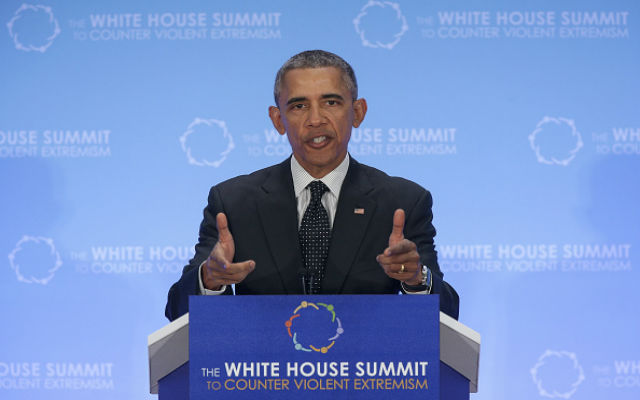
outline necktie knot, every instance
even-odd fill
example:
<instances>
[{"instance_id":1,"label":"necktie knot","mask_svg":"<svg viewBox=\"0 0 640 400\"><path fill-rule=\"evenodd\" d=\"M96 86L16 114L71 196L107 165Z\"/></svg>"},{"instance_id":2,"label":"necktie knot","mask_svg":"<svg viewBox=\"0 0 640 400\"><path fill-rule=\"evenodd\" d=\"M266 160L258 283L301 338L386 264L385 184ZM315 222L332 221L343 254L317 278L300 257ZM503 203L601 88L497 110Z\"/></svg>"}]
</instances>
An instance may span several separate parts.
<instances>
[{"instance_id":1,"label":"necktie knot","mask_svg":"<svg viewBox=\"0 0 640 400\"><path fill-rule=\"evenodd\" d=\"M318 180L311 182L308 186L311 192L311 203L315 203L320 202L322 196L325 192L329 190L328 187L321 181Z\"/></svg>"}]
</instances>

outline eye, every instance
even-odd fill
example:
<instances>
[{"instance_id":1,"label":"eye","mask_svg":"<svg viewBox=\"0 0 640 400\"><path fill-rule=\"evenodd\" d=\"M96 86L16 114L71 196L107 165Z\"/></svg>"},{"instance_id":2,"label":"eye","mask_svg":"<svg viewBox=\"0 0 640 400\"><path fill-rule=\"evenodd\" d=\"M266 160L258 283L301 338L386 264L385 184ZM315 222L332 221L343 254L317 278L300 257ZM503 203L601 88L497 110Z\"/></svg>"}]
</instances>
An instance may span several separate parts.
<instances>
[{"instance_id":1,"label":"eye","mask_svg":"<svg viewBox=\"0 0 640 400\"><path fill-rule=\"evenodd\" d=\"M338 101L336 100L330 99L328 100L327 101L327 105L332 106L338 105Z\"/></svg>"}]
</instances>

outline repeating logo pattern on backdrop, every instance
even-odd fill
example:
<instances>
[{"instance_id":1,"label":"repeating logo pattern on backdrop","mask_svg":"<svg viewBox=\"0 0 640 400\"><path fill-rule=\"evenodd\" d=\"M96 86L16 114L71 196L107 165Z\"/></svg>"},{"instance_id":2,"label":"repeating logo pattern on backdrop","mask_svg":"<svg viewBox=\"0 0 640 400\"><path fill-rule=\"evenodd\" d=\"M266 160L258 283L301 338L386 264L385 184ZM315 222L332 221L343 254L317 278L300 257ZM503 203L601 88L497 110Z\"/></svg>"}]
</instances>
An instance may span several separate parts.
<instances>
[{"instance_id":1,"label":"repeating logo pattern on backdrop","mask_svg":"<svg viewBox=\"0 0 640 400\"><path fill-rule=\"evenodd\" d=\"M534 243L464 244L440 244L439 249L440 266L444 272L540 273L573 273L577 272L594 273L623 273L632 271L632 243L572 243Z\"/></svg>"},{"instance_id":2,"label":"repeating logo pattern on backdrop","mask_svg":"<svg viewBox=\"0 0 640 400\"><path fill-rule=\"evenodd\" d=\"M444 39L449 40L472 40L485 39L489 40L506 39L510 40L581 39L608 40L625 39L630 38L629 23L630 12L622 10L613 11L607 10L566 10L562 11L548 10L497 10L493 11L473 9L440 10L433 14L427 14L417 17L417 23L420 27L421 36L428 40Z\"/></svg>"},{"instance_id":3,"label":"repeating logo pattern on backdrop","mask_svg":"<svg viewBox=\"0 0 640 400\"><path fill-rule=\"evenodd\" d=\"M30 396L25 393L35 393L36 390L63 391L68 394L72 391L81 391L86 394L82 398L93 397L85 393L89 390L100 391L111 391L115 389L115 372L116 367L114 361L83 361L79 360L67 361L56 360L24 361L6 361L0 359L0 390L14 390L23 394L18 398L32 398L39 397L34 394ZM68 398L70 397L45 396L47 398Z\"/></svg>"},{"instance_id":4,"label":"repeating logo pattern on backdrop","mask_svg":"<svg viewBox=\"0 0 640 400\"><path fill-rule=\"evenodd\" d=\"M409 28L405 17L402 12L398 3L386 1L379 1L371 0L365 4L353 22L356 31L361 39L363 46L374 48L384 48L390 50L400 41L402 37Z\"/></svg>"},{"instance_id":5,"label":"repeating logo pattern on backdrop","mask_svg":"<svg viewBox=\"0 0 640 400\"><path fill-rule=\"evenodd\" d=\"M15 271L18 281L26 283L36 283L46 285L54 277L55 273L62 265L62 259L55 247L53 240L45 237L24 235L17 243L12 252L8 255L10 266Z\"/></svg>"},{"instance_id":6,"label":"repeating logo pattern on backdrop","mask_svg":"<svg viewBox=\"0 0 640 400\"><path fill-rule=\"evenodd\" d=\"M78 17L69 21L69 25L72 31L72 35L75 40L96 42L115 41L149 41L153 40L168 41L231 40L278 40L283 38L280 28L282 12L276 11L266 12L257 10L251 11L244 10L237 12L230 11L222 12L209 12L204 9L184 9L178 12L120 12L100 12Z\"/></svg>"},{"instance_id":7,"label":"repeating logo pattern on backdrop","mask_svg":"<svg viewBox=\"0 0 640 400\"><path fill-rule=\"evenodd\" d=\"M537 124L536 128L528 137L530 145L536 156L538 162L546 164L567 166L575 157L578 152L584 145L581 134L577 130L574 121L570 119L559 117L557 118L546 116Z\"/></svg>"},{"instance_id":8,"label":"repeating logo pattern on backdrop","mask_svg":"<svg viewBox=\"0 0 640 400\"><path fill-rule=\"evenodd\" d=\"M111 131L107 129L0 129L0 158L105 158L111 156L111 147L110 143Z\"/></svg>"},{"instance_id":9,"label":"repeating logo pattern on backdrop","mask_svg":"<svg viewBox=\"0 0 640 400\"><path fill-rule=\"evenodd\" d=\"M179 140L190 164L200 166L205 166L218 167L224 162L228 155L235 147L233 138L229 132L225 121L214 119L209 119L195 118L182 135Z\"/></svg>"},{"instance_id":10,"label":"repeating logo pattern on backdrop","mask_svg":"<svg viewBox=\"0 0 640 400\"><path fill-rule=\"evenodd\" d=\"M614 127L607 131L593 132L591 135L595 148L596 154L617 156L640 155L640 127L634 127L628 126L626 127Z\"/></svg>"},{"instance_id":11,"label":"repeating logo pattern on backdrop","mask_svg":"<svg viewBox=\"0 0 640 400\"><path fill-rule=\"evenodd\" d=\"M10 35L14 42L16 49L28 52L35 51L43 53L50 47L54 40L61 32L58 21L53 14L51 7L40 5L36 5L22 4L16 11L11 19L7 24Z\"/></svg>"},{"instance_id":12,"label":"repeating logo pattern on backdrop","mask_svg":"<svg viewBox=\"0 0 640 400\"><path fill-rule=\"evenodd\" d=\"M94 244L88 248L81 248L69 249L61 254L56 248L53 238L24 235L16 244L14 248L8 255L9 265L15 273L18 281L26 283L35 283L46 285L52 280L55 274L64 264L67 271L72 271L76 273L110 277L158 274L168 274L175 275L181 273L183 266L195 255L193 246L173 245L122 245L118 246Z\"/></svg>"},{"instance_id":13,"label":"repeating logo pattern on backdrop","mask_svg":"<svg viewBox=\"0 0 640 400\"><path fill-rule=\"evenodd\" d=\"M602 364L592 365L592 370L598 386L602 388L619 390L622 391L627 391L631 388L636 388L640 387L640 359L614 359ZM629 352L629 356L634 358L633 352Z\"/></svg>"},{"instance_id":14,"label":"repeating logo pattern on backdrop","mask_svg":"<svg viewBox=\"0 0 640 400\"><path fill-rule=\"evenodd\" d=\"M538 389L539 395L550 398L558 398L567 399L571 398L585 378L583 369L574 353L563 351L546 350L539 358L537 362L530 371L534 382Z\"/></svg>"}]
</instances>

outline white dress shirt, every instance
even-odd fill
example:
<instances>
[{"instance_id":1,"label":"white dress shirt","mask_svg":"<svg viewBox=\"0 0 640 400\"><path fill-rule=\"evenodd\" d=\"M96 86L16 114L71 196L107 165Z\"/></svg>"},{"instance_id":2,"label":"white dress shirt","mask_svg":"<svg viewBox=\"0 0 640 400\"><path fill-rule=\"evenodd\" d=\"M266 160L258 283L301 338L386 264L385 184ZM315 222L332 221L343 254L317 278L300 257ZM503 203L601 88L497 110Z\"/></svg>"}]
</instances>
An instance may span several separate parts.
<instances>
[{"instance_id":1,"label":"white dress shirt","mask_svg":"<svg viewBox=\"0 0 640 400\"><path fill-rule=\"evenodd\" d=\"M312 181L321 180L330 190L324 193L321 202L328 214L330 227L332 228L335 217L340 191L348 170L349 164L349 155L347 154L343 161L332 171L320 179L317 179L310 175L298 162L295 157L291 157L291 170L295 194L297 203L298 227L300 227L304 214L311 200L311 192L308 186Z\"/></svg>"}]
</instances>

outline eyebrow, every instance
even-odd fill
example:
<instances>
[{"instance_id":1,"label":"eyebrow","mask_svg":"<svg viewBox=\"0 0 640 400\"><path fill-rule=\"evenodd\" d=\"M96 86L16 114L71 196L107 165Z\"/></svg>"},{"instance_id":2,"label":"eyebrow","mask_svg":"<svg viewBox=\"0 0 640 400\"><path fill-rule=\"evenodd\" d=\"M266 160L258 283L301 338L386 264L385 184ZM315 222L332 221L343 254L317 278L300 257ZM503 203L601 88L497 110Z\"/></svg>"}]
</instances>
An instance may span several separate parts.
<instances>
[{"instance_id":1,"label":"eyebrow","mask_svg":"<svg viewBox=\"0 0 640 400\"><path fill-rule=\"evenodd\" d=\"M344 100L344 99L341 95L333 93L328 93L330 94L325 94L320 97L323 99L335 99Z\"/></svg>"},{"instance_id":2,"label":"eyebrow","mask_svg":"<svg viewBox=\"0 0 640 400\"><path fill-rule=\"evenodd\" d=\"M327 93L329 94L324 94L320 97L323 99L338 99L344 101L344 97L340 95L335 93ZM288 100L286 104L289 105L293 103L304 101L308 100L308 98L303 96L301 97L295 97Z\"/></svg>"},{"instance_id":3,"label":"eyebrow","mask_svg":"<svg viewBox=\"0 0 640 400\"><path fill-rule=\"evenodd\" d=\"M295 97L290 99L289 99L286 104L289 105L293 103L294 103L307 100L307 98L305 97Z\"/></svg>"}]
</instances>

